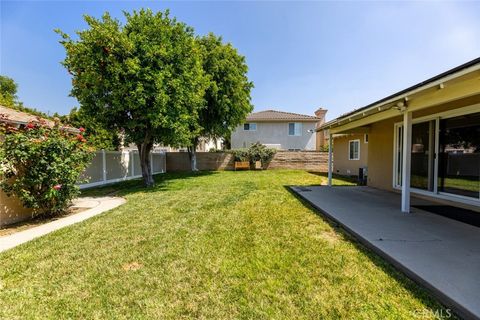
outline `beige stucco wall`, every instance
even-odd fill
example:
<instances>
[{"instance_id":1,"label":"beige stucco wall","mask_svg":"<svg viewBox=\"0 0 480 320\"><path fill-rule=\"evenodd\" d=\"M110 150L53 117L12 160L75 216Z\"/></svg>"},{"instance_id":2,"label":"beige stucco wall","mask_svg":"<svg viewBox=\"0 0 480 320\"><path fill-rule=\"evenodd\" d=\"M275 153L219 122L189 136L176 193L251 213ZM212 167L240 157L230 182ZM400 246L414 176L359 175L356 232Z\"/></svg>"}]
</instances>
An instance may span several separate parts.
<instances>
[{"instance_id":1,"label":"beige stucco wall","mask_svg":"<svg viewBox=\"0 0 480 320\"><path fill-rule=\"evenodd\" d=\"M31 218L31 210L27 209L23 207L18 199L13 197L9 197L0 189L0 227L6 225L25 220Z\"/></svg>"},{"instance_id":2,"label":"beige stucco wall","mask_svg":"<svg viewBox=\"0 0 480 320\"><path fill-rule=\"evenodd\" d=\"M394 124L402 121L402 116L392 118L374 123L369 126L370 132L369 136L368 159L368 185L379 188L389 190L393 189L393 163L394 141ZM480 102L480 95L476 95L467 98L447 103L418 111L413 114L413 119L446 111L460 108L475 104Z\"/></svg>"},{"instance_id":3,"label":"beige stucco wall","mask_svg":"<svg viewBox=\"0 0 480 320\"><path fill-rule=\"evenodd\" d=\"M279 145L279 149L286 150L290 149L311 150L316 150L316 143L315 122L302 122L302 136L288 136L288 122L251 122L257 124L257 131L247 131L243 130L243 124L235 129L231 137L231 146L233 149L250 147L249 146L254 143L259 142L263 144Z\"/></svg>"},{"instance_id":4,"label":"beige stucco wall","mask_svg":"<svg viewBox=\"0 0 480 320\"><path fill-rule=\"evenodd\" d=\"M374 123L370 127L368 157L368 178L367 185L387 190L392 189L393 169L393 159L394 125L395 122L401 121L401 117L397 117Z\"/></svg>"},{"instance_id":5,"label":"beige stucco wall","mask_svg":"<svg viewBox=\"0 0 480 320\"><path fill-rule=\"evenodd\" d=\"M364 134L347 134L343 135L334 137L333 148L333 167L334 173L345 175L358 175L359 168L368 166L368 153L369 143L365 143L365 139ZM360 140L360 160L349 160L349 140Z\"/></svg>"}]
</instances>

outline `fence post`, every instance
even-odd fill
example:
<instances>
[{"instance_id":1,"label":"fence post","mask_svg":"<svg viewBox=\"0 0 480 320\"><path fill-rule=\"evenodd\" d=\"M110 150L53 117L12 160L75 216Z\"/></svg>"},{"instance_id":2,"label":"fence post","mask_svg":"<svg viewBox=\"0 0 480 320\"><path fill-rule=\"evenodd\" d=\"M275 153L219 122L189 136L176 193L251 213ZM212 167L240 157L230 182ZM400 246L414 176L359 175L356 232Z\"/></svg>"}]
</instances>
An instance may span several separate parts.
<instances>
[{"instance_id":1,"label":"fence post","mask_svg":"<svg viewBox=\"0 0 480 320\"><path fill-rule=\"evenodd\" d=\"M152 176L154 172L153 165L153 154L154 153L150 152L150 160L151 172Z\"/></svg>"},{"instance_id":2,"label":"fence post","mask_svg":"<svg viewBox=\"0 0 480 320\"><path fill-rule=\"evenodd\" d=\"M106 154L104 149L102 149L102 160L103 176L103 181L106 182L107 180L107 176L106 159Z\"/></svg>"},{"instance_id":3,"label":"fence post","mask_svg":"<svg viewBox=\"0 0 480 320\"><path fill-rule=\"evenodd\" d=\"M163 153L163 162L162 173L166 173L167 171L166 172L167 166L167 153L165 150Z\"/></svg>"},{"instance_id":4,"label":"fence post","mask_svg":"<svg viewBox=\"0 0 480 320\"><path fill-rule=\"evenodd\" d=\"M131 164L131 176L133 177L135 176L134 167L135 169L134 162L134 154L132 150L130 150L129 153Z\"/></svg>"}]
</instances>

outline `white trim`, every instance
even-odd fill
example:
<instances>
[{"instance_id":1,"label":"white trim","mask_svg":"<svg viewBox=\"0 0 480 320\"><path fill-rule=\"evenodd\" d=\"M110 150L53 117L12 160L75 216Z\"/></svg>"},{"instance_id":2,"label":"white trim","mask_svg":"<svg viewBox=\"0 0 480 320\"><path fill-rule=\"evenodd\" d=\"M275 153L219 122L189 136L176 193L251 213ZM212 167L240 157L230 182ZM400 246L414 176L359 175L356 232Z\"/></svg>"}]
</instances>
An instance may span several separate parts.
<instances>
[{"instance_id":1,"label":"white trim","mask_svg":"<svg viewBox=\"0 0 480 320\"><path fill-rule=\"evenodd\" d=\"M243 131L257 131L257 123L255 122L247 122L243 123ZM245 124L248 124L249 125L249 129L247 130L245 130ZM251 127L252 124L255 125L255 130L252 130Z\"/></svg>"},{"instance_id":2,"label":"white trim","mask_svg":"<svg viewBox=\"0 0 480 320\"><path fill-rule=\"evenodd\" d=\"M402 150L403 148L402 157L402 178L401 211L405 213L410 213L410 187L411 165L411 151L412 129L412 113L407 110L403 116L403 143Z\"/></svg>"},{"instance_id":3,"label":"white trim","mask_svg":"<svg viewBox=\"0 0 480 320\"><path fill-rule=\"evenodd\" d=\"M413 119L413 124L430 120L433 120L437 118L446 119L450 118L467 114L476 113L478 113L480 109L480 103L464 107L450 110L433 114ZM400 124L400 125L404 122L395 122L396 125Z\"/></svg>"},{"instance_id":4,"label":"white trim","mask_svg":"<svg viewBox=\"0 0 480 320\"><path fill-rule=\"evenodd\" d=\"M476 200L475 198L468 197L460 195L453 194L441 192L437 193L434 193L430 191L416 188L411 187L413 188L410 188L411 193L418 194L434 198L451 201L454 202L458 202L463 204L470 205L478 207L480 206L480 200ZM401 187L394 187L395 190L397 190L401 191Z\"/></svg>"},{"instance_id":5,"label":"white trim","mask_svg":"<svg viewBox=\"0 0 480 320\"><path fill-rule=\"evenodd\" d=\"M303 134L302 135L303 126L301 122L288 122L287 127L288 132L288 136L302 136ZM290 124L293 124L294 126L294 134L290 134ZM297 132L297 126L299 127L298 134L296 134Z\"/></svg>"},{"instance_id":6,"label":"white trim","mask_svg":"<svg viewBox=\"0 0 480 320\"><path fill-rule=\"evenodd\" d=\"M91 183L89 183L78 185L80 189L84 189L93 187L107 185L119 182L128 180L137 179L143 177L140 175L136 175L138 176L125 177L109 180L104 181L100 181Z\"/></svg>"},{"instance_id":7,"label":"white trim","mask_svg":"<svg viewBox=\"0 0 480 320\"><path fill-rule=\"evenodd\" d=\"M348 147L348 160L356 161L360 160L360 139L355 139L353 140L349 140ZM350 150L351 146L350 143L353 142L357 142L358 144L358 153L357 158L350 158L350 154L351 154Z\"/></svg>"}]
</instances>

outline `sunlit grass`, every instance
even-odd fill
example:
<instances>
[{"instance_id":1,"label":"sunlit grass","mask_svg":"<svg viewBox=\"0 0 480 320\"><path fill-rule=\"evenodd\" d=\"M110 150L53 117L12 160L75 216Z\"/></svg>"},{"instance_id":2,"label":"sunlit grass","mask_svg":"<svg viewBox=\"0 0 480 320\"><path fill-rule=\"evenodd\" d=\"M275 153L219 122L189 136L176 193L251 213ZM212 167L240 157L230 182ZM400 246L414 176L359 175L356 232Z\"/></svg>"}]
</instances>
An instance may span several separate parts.
<instances>
[{"instance_id":1,"label":"sunlit grass","mask_svg":"<svg viewBox=\"0 0 480 320\"><path fill-rule=\"evenodd\" d=\"M106 213L23 245L0 255L0 319L26 319L74 318L167 319L190 318L213 319L411 319L420 312L424 316L442 307L424 291L393 269L381 259L358 245L342 232L335 229L293 195L285 186L319 184L326 178L302 171L218 172L193 174L169 174L157 177L156 188L146 191L136 181L86 192L91 196L116 192L128 200L125 205Z\"/></svg>"}]
</instances>

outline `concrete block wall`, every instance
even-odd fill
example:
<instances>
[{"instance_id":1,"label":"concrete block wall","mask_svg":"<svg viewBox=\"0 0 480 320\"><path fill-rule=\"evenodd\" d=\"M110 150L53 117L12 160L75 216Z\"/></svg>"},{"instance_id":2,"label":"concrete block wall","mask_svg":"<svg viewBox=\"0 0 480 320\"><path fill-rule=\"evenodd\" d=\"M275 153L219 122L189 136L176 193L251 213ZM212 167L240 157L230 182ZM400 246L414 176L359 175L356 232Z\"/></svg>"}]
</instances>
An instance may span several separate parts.
<instances>
[{"instance_id":1,"label":"concrete block wall","mask_svg":"<svg viewBox=\"0 0 480 320\"><path fill-rule=\"evenodd\" d=\"M306 151L278 151L266 169L297 169L326 172L328 168L328 153L324 152ZM233 170L234 164L234 160L231 154L219 152L197 152L197 166L199 170ZM190 160L187 152L167 152L166 157L166 162L167 172L190 171Z\"/></svg>"}]
</instances>

